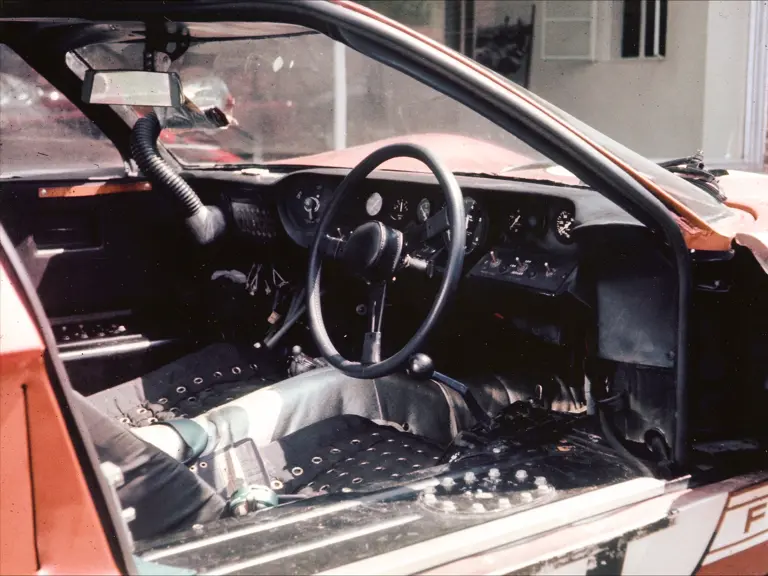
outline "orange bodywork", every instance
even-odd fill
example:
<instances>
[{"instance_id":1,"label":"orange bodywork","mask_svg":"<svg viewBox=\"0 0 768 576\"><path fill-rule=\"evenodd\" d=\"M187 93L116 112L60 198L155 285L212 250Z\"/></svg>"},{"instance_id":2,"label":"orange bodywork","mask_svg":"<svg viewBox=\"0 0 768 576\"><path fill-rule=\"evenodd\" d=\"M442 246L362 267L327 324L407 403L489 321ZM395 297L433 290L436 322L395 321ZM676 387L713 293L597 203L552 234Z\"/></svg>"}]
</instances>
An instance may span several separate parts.
<instances>
[{"instance_id":1,"label":"orange bodywork","mask_svg":"<svg viewBox=\"0 0 768 576\"><path fill-rule=\"evenodd\" d=\"M115 574L119 573L66 425L46 371L43 341L6 270L0 266L0 574Z\"/></svg>"}]
</instances>

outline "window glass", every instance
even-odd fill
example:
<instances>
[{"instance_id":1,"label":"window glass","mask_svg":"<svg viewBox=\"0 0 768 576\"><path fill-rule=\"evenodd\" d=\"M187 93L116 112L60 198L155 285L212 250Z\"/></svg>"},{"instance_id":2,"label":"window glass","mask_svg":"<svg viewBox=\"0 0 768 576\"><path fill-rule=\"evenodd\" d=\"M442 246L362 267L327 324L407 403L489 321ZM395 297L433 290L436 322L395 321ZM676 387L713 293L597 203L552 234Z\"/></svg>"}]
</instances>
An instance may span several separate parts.
<instances>
[{"instance_id":1,"label":"window glass","mask_svg":"<svg viewBox=\"0 0 768 576\"><path fill-rule=\"evenodd\" d=\"M122 167L122 158L116 149L94 124L84 116L80 110L37 73L7 46L0 44L0 177L32 175L44 173Z\"/></svg>"}]
</instances>

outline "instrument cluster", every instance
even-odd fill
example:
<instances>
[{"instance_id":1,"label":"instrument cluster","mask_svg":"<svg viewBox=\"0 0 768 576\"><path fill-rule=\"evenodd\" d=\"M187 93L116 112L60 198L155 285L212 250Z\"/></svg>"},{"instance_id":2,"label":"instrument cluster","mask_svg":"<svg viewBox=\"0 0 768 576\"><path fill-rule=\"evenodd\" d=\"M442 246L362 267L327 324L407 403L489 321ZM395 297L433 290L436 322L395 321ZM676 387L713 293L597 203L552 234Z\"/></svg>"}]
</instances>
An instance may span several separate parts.
<instances>
[{"instance_id":1,"label":"instrument cluster","mask_svg":"<svg viewBox=\"0 0 768 576\"><path fill-rule=\"evenodd\" d=\"M526 245L546 250L569 252L576 220L574 205L569 199L533 194L510 194L487 190L464 189L464 201L466 232L465 251L467 255L475 253L480 257L494 246L512 247ZM432 185L405 185L401 183L370 180L343 202L333 226L343 234L350 232L357 226L369 220L375 219L402 231L422 223L445 207L445 200L440 189ZM282 205L282 213L289 232L301 244L308 245L323 213L332 198L337 182L327 178L300 178L287 192ZM432 241L432 254L450 242L450 232Z\"/></svg>"}]
</instances>

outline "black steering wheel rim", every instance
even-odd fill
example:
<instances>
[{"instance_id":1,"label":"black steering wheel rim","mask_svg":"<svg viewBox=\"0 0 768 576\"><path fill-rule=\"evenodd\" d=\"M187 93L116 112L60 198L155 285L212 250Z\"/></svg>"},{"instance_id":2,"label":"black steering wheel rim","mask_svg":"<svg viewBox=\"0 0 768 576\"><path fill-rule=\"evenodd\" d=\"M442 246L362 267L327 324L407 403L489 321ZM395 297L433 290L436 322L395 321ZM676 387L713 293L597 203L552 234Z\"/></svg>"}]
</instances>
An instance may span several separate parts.
<instances>
[{"instance_id":1,"label":"black steering wheel rim","mask_svg":"<svg viewBox=\"0 0 768 576\"><path fill-rule=\"evenodd\" d=\"M333 366L348 376L363 379L383 377L401 369L412 355L419 351L429 333L433 330L459 282L463 267L466 237L464 231L465 221L463 195L453 174L427 148L407 143L399 143L380 148L361 161L341 182L321 218L310 250L307 291L309 324L312 335L323 357ZM388 160L399 157L406 157L422 161L436 177L445 197L450 241L448 248L448 259L438 291L431 308L424 321L405 346L393 355L378 362L367 364L351 361L342 357L331 341L324 324L321 306L321 289L322 257L321 244L325 240L333 219L344 199L375 169Z\"/></svg>"}]
</instances>

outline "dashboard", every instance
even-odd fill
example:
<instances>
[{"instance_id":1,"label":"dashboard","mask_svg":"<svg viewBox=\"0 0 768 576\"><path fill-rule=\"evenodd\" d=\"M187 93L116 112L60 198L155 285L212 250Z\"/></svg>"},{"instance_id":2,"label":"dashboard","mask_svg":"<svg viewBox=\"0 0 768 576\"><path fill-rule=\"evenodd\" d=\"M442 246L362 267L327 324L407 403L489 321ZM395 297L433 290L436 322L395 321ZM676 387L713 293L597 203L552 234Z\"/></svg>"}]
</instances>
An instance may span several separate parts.
<instances>
[{"instance_id":1,"label":"dashboard","mask_svg":"<svg viewBox=\"0 0 768 576\"><path fill-rule=\"evenodd\" d=\"M475 178L473 182L460 182L464 197L465 217L465 276L502 282L549 295L561 294L577 267L577 246L573 231L582 223L578 204L586 202L585 194L599 201L603 198L591 191L559 186ZM445 207L445 199L439 186L427 178L399 173L374 173L343 201L332 225L333 235L344 236L366 221L376 219L405 233ZM283 226L290 238L303 247L309 247L320 220L342 178L319 172L296 173L283 180L278 207ZM423 245L414 255L431 261L435 270L441 273L451 232L447 232Z\"/></svg>"}]
</instances>

